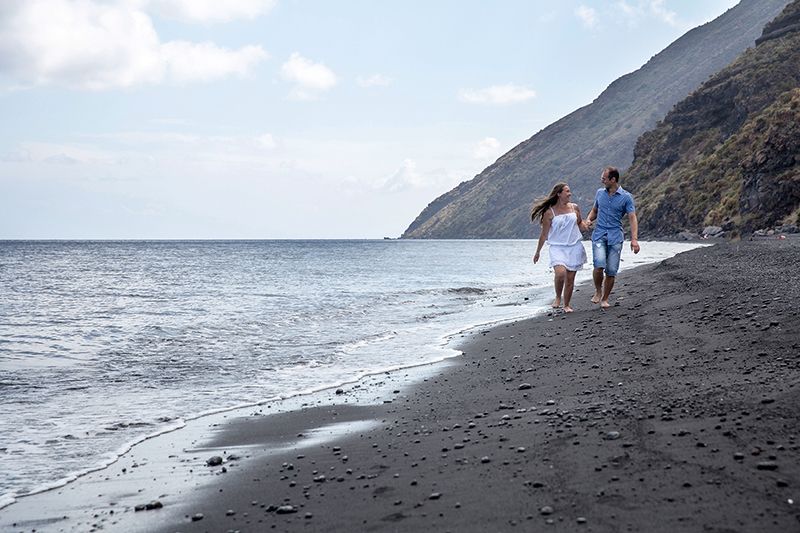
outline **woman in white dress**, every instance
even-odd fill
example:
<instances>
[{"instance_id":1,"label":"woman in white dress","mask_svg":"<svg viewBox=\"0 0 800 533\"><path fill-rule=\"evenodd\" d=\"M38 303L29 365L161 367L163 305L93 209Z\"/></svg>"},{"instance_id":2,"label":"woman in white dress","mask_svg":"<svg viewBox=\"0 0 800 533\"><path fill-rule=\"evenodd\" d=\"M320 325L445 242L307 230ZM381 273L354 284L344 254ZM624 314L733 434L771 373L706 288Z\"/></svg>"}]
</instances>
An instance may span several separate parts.
<instances>
[{"instance_id":1,"label":"woman in white dress","mask_svg":"<svg viewBox=\"0 0 800 533\"><path fill-rule=\"evenodd\" d=\"M574 311L570 305L576 272L581 269L588 258L582 243L581 231L587 231L587 224L582 218L579 206L570 202L571 194L569 187L566 183L556 183L548 197L537 200L534 204L531 214L532 221L540 220L542 228L533 262L538 263L541 250L545 242L549 245L550 265L554 270L555 299L552 305L553 309L563 306L565 313Z\"/></svg>"}]
</instances>

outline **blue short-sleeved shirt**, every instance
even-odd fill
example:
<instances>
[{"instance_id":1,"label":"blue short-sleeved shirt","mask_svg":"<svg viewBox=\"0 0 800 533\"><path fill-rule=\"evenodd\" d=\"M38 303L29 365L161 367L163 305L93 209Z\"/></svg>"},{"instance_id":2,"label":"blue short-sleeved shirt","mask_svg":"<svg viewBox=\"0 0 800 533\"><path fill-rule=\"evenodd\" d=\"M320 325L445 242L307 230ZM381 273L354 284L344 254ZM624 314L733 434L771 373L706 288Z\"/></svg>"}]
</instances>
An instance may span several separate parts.
<instances>
[{"instance_id":1,"label":"blue short-sleeved shirt","mask_svg":"<svg viewBox=\"0 0 800 533\"><path fill-rule=\"evenodd\" d=\"M624 215L635 212L635 207L632 195L620 186L613 195L609 195L605 188L599 188L596 194L594 205L597 209L596 225L592 235L592 240L596 241L604 239L611 245L624 242L624 235L622 225L622 219Z\"/></svg>"}]
</instances>

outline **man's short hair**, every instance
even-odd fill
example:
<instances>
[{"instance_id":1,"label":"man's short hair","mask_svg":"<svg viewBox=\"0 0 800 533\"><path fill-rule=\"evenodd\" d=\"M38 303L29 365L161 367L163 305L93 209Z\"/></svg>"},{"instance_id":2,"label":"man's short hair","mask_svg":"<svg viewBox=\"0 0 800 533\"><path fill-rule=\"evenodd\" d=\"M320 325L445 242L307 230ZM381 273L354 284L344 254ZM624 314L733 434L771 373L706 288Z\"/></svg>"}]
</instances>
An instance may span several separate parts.
<instances>
[{"instance_id":1,"label":"man's short hair","mask_svg":"<svg viewBox=\"0 0 800 533\"><path fill-rule=\"evenodd\" d=\"M609 166L610 167L606 167L607 175L608 179L613 179L618 182L619 180L619 172L617 168Z\"/></svg>"}]
</instances>

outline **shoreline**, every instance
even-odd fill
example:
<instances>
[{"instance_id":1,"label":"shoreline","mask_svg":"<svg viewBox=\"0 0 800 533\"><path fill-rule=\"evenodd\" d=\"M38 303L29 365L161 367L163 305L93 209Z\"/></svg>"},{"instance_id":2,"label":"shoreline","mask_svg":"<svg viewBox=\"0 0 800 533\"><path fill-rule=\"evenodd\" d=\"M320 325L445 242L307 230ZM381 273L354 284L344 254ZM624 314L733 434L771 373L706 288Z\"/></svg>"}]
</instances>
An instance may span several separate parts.
<instances>
[{"instance_id":1,"label":"shoreline","mask_svg":"<svg viewBox=\"0 0 800 533\"><path fill-rule=\"evenodd\" d=\"M85 468L71 472L59 479L36 486L30 492L10 495L0 501L0 512L22 499L57 490L96 472L100 472L112 466L139 444L182 429L189 423L196 420L253 408L317 394L354 384L376 375L430 366L446 362L452 358L461 356L462 352L457 347L457 337L463 337L480 328L491 328L553 312L548 306L549 297L545 295L540 306L533 306L523 302L494 304L499 307L524 307L528 312L518 315L473 322L441 335L435 342L429 345L433 351L450 352L442 356L416 363L392 366L360 372L345 380L317 385L309 388L241 404L207 410L187 416L179 416L171 420L169 425L149 433L143 434L121 444L117 448L106 453L104 458L98 462ZM641 265L634 264L629 266L623 261L620 271L636 268ZM684 245L707 246L707 243L675 243ZM581 285L586 285L590 280L585 280L576 286L576 292ZM627 260L635 262L634 257Z\"/></svg>"},{"instance_id":2,"label":"shoreline","mask_svg":"<svg viewBox=\"0 0 800 533\"><path fill-rule=\"evenodd\" d=\"M454 333L465 355L428 365L430 373L410 380L401 368L391 376L375 375L375 382L341 386L343 394L327 389L309 395L332 402L283 410L280 415L254 415L224 421L217 439L182 452L195 470L196 488L185 493L179 490L162 496L163 508L139 513L124 506L88 505L84 527L93 520L100 527L112 530L205 531L317 528L346 531L355 529L396 530L435 529L470 530L506 530L518 525L548 524L562 530L617 531L613 523L634 516L633 525L645 530L644 511L607 513L618 497L604 494L608 502L591 505L591 495L558 485L569 482L560 475L549 478L565 464L580 468L574 477L602 478L605 472L630 470L640 446L633 438L644 436L624 428L631 411L609 430L592 436L600 421L580 432L576 428L606 418L584 400L607 394L617 400L616 375L622 372L625 392L631 369L605 368L613 362L592 362L579 354L580 342L558 357L540 352L551 346L551 326L556 325L561 339L587 333L593 342L602 338L602 322L620 314L629 316L652 306L637 283L648 280L646 272L662 269L682 261L677 257L623 272L614 291L615 307L605 313L590 305L585 284L576 288L576 314L549 313L530 319L471 327L473 333ZM603 374L614 382L583 389L570 380L583 380L579 373ZM781 461L779 467L790 494L800 482L797 472ZM711 254L738 245L727 243L682 254ZM173 476L174 464L153 465L157 478ZM217 449L225 461L212 469L203 463ZM603 482L619 490L631 483L622 476ZM18 525L14 530L50 530L43 523ZM678 520L662 531L696 530ZM620 454L602 462L605 447L619 448ZM797 524L796 516L786 511L779 525ZM679 307L658 310L680 322ZM549 448L566 438L575 440L565 450ZM795 441L780 451L797 459ZM360 519L340 513L355 503ZM294 505L296 513L276 514L280 505ZM631 351L663 344L661 340L651 344L630 344ZM378 421L379 429L358 426L359 422ZM690 472L685 475L692 487L702 484ZM370 405L360 404L357 395L374 400ZM566 493L581 495L563 505ZM685 438L709 430L686 430ZM151 484L145 493L161 497ZM64 522L57 520L49 524L63 530ZM228 461L230 454L252 456ZM593 460L585 450L598 450ZM531 388L518 389L523 379ZM789 247L780 242L768 248ZM144 494L135 501L151 501ZM549 500L535 501L550 492ZM569 331L577 324L583 332ZM759 248L762 243L740 245ZM202 520L190 519L202 512ZM314 440L322 432L329 436Z\"/></svg>"},{"instance_id":3,"label":"shoreline","mask_svg":"<svg viewBox=\"0 0 800 533\"><path fill-rule=\"evenodd\" d=\"M800 513L795 507L800 488L800 451L797 434L800 399L800 362L790 349L798 347L800 324L790 307L779 304L800 298L798 279L779 275L800 258L798 242L774 241L767 243L724 243L695 250L622 274L615 289L615 306L604 312L587 303L588 292L578 291L576 313L547 315L495 327L466 340L463 355L443 373L420 384L381 409L382 429L343 437L332 443L260 460L245 473L226 478L185 505L183 518L169 518L157 531L291 530L300 529L400 531L429 530L473 531L510 530L518 526L591 531L796 531ZM748 305L739 304L731 292L741 282ZM252 431L228 433L228 442L237 442Z\"/></svg>"},{"instance_id":4,"label":"shoreline","mask_svg":"<svg viewBox=\"0 0 800 533\"><path fill-rule=\"evenodd\" d=\"M116 450L108 452L109 457L96 464L69 474L62 478L36 487L29 492L22 494L15 494L6 500L0 498L0 512L22 499L57 490L96 472L100 472L112 466L139 444L180 430L186 427L187 423L207 418L230 414L259 407L276 405L280 402L296 402L305 398L310 398L362 383L374 377L391 373L416 370L445 364L451 359L459 357L464 353L456 348L456 337L463 337L480 328L489 328L542 314L549 311L543 306L523 316L497 319L465 326L461 329L442 335L435 344L431 345L434 350L448 353L440 357L408 365L392 366L361 372L348 379L259 400L201 412L185 417L179 417L169 421L178 425L170 425L153 432L139 436L123 444ZM521 304L499 304L504 306Z\"/></svg>"}]
</instances>

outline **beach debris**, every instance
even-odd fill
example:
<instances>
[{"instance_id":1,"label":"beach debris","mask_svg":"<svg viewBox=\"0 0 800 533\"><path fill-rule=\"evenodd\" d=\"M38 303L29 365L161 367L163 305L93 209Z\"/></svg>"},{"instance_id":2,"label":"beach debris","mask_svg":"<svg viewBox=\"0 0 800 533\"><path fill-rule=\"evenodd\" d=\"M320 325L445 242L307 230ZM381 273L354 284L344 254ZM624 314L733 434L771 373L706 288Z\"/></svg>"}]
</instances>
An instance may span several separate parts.
<instances>
[{"instance_id":1,"label":"beach debris","mask_svg":"<svg viewBox=\"0 0 800 533\"><path fill-rule=\"evenodd\" d=\"M527 390L532 388L532 386L531 384L526 382L519 385L518 390Z\"/></svg>"},{"instance_id":2,"label":"beach debris","mask_svg":"<svg viewBox=\"0 0 800 533\"><path fill-rule=\"evenodd\" d=\"M759 470L764 470L773 471L778 469L778 464L774 462L770 461L764 461L757 463L756 468Z\"/></svg>"},{"instance_id":3,"label":"beach debris","mask_svg":"<svg viewBox=\"0 0 800 533\"><path fill-rule=\"evenodd\" d=\"M292 505L283 505L276 508L275 511L278 514L289 514L298 512L297 508Z\"/></svg>"},{"instance_id":4,"label":"beach debris","mask_svg":"<svg viewBox=\"0 0 800 533\"><path fill-rule=\"evenodd\" d=\"M191 517L191 521L196 522L194 521L199 521L204 519L204 515L201 513L196 513Z\"/></svg>"},{"instance_id":5,"label":"beach debris","mask_svg":"<svg viewBox=\"0 0 800 533\"><path fill-rule=\"evenodd\" d=\"M552 506L547 505L540 508L540 514L545 515L545 516L553 514L554 510Z\"/></svg>"},{"instance_id":6,"label":"beach debris","mask_svg":"<svg viewBox=\"0 0 800 533\"><path fill-rule=\"evenodd\" d=\"M481 463L488 463L492 460L487 456L483 456L481 459Z\"/></svg>"},{"instance_id":7,"label":"beach debris","mask_svg":"<svg viewBox=\"0 0 800 533\"><path fill-rule=\"evenodd\" d=\"M236 512L234 510L230 509L226 511L226 516L232 516L236 514Z\"/></svg>"},{"instance_id":8,"label":"beach debris","mask_svg":"<svg viewBox=\"0 0 800 533\"><path fill-rule=\"evenodd\" d=\"M159 509L163 507L163 505L159 500L155 500L144 504L139 504L134 507L134 511L138 512L139 511Z\"/></svg>"},{"instance_id":9,"label":"beach debris","mask_svg":"<svg viewBox=\"0 0 800 533\"><path fill-rule=\"evenodd\" d=\"M605 434L604 438L607 440L615 440L619 439L621 435L618 431L610 431Z\"/></svg>"},{"instance_id":10,"label":"beach debris","mask_svg":"<svg viewBox=\"0 0 800 533\"><path fill-rule=\"evenodd\" d=\"M206 465L212 467L221 465L223 462L223 458L220 456L213 456L206 461Z\"/></svg>"},{"instance_id":11,"label":"beach debris","mask_svg":"<svg viewBox=\"0 0 800 533\"><path fill-rule=\"evenodd\" d=\"M441 493L437 492L431 493L428 499L433 500L437 500L441 498Z\"/></svg>"}]
</instances>

